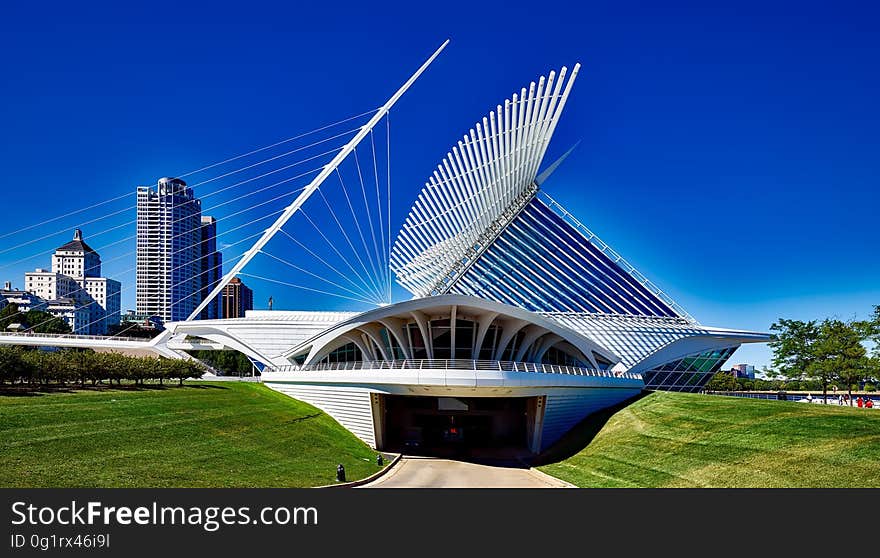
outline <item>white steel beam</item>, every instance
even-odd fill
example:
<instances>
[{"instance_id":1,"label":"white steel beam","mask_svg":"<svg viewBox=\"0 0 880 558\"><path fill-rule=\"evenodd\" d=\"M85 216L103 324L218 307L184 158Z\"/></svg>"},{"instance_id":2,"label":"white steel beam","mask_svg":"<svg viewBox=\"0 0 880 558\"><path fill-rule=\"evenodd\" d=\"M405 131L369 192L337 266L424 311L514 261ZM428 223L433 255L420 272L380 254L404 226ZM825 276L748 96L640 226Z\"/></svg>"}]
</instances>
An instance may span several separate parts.
<instances>
[{"instance_id":1,"label":"white steel beam","mask_svg":"<svg viewBox=\"0 0 880 558\"><path fill-rule=\"evenodd\" d=\"M320 186L326 179L370 132L373 128L388 112L395 103L427 68L449 43L448 38L395 93L323 169L256 242L222 279L185 321L192 321L213 300L221 293L223 289L250 261L300 208L305 202Z\"/></svg>"}]
</instances>

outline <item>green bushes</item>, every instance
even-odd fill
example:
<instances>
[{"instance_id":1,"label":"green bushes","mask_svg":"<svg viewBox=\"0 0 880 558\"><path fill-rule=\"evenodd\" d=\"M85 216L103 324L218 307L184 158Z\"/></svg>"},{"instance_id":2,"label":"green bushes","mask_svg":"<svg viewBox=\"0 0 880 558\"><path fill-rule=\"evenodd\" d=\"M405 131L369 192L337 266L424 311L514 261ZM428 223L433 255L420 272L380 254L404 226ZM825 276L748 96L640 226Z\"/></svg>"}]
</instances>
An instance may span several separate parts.
<instances>
[{"instance_id":1,"label":"green bushes","mask_svg":"<svg viewBox=\"0 0 880 558\"><path fill-rule=\"evenodd\" d=\"M222 372L226 375L249 376L253 374L254 366L246 355L234 350L198 350L188 352L197 359Z\"/></svg>"},{"instance_id":2,"label":"green bushes","mask_svg":"<svg viewBox=\"0 0 880 558\"><path fill-rule=\"evenodd\" d=\"M706 385L706 389L712 391L776 391L780 390L797 391L822 391L822 382L812 379L776 379L770 380L758 378L754 379L736 378L728 371L718 371ZM875 388L871 383L866 383L864 389L868 391ZM838 389L842 389L838 384L829 384L829 390L833 390L835 385ZM852 385L853 391L858 391L859 385Z\"/></svg>"},{"instance_id":3,"label":"green bushes","mask_svg":"<svg viewBox=\"0 0 880 558\"><path fill-rule=\"evenodd\" d=\"M178 380L181 385L186 378L199 378L203 373L203 367L194 361L147 357L133 357L115 353L98 353L88 350L43 351L18 347L0 346L0 383L27 385L71 384L94 385L105 382L121 384L123 380L140 385L147 381L158 381L161 385L166 380Z\"/></svg>"}]
</instances>

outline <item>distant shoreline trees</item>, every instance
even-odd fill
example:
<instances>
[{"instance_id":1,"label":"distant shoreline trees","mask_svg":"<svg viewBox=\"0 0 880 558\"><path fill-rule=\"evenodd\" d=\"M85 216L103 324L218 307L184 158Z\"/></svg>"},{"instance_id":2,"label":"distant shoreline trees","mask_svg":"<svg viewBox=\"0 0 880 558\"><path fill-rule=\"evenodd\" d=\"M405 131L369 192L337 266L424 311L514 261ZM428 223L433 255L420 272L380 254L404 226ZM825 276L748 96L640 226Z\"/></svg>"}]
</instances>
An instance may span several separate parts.
<instances>
[{"instance_id":1,"label":"distant shoreline trees","mask_svg":"<svg viewBox=\"0 0 880 558\"><path fill-rule=\"evenodd\" d=\"M716 391L762 391L793 390L822 391L826 403L828 388L846 390L852 402L852 391L864 385L864 391L874 391L880 376L880 304L869 319L844 321L837 319L831 319L804 321L781 318L769 327L774 333L769 345L773 350L772 367L764 371L765 378L748 379L734 377L731 373L718 372L707 385L706 389Z\"/></svg>"}]
</instances>

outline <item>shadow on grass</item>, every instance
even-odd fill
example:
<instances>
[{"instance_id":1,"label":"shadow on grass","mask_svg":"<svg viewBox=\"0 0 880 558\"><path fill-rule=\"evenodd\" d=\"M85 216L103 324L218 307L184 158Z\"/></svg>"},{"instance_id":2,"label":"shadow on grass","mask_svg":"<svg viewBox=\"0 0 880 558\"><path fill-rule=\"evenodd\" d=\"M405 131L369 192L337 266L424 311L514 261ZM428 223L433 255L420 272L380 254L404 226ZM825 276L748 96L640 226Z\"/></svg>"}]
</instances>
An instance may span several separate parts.
<instances>
[{"instance_id":1,"label":"shadow on grass","mask_svg":"<svg viewBox=\"0 0 880 558\"><path fill-rule=\"evenodd\" d=\"M173 386L165 386L168 387L180 388L195 389L208 389L225 390L229 390L230 388L226 386L221 385L211 384L207 385L203 384L195 385L185 384L182 386L175 385Z\"/></svg>"},{"instance_id":2,"label":"shadow on grass","mask_svg":"<svg viewBox=\"0 0 880 558\"><path fill-rule=\"evenodd\" d=\"M0 387L0 396L19 397L36 397L46 395L52 392L46 391L42 391L35 389L20 389L16 387L2 386L4 387Z\"/></svg>"},{"instance_id":3,"label":"shadow on grass","mask_svg":"<svg viewBox=\"0 0 880 558\"><path fill-rule=\"evenodd\" d=\"M285 424L291 424L300 422L316 418L324 414L320 412L313 414L295 418L285 422Z\"/></svg>"},{"instance_id":4,"label":"shadow on grass","mask_svg":"<svg viewBox=\"0 0 880 558\"><path fill-rule=\"evenodd\" d=\"M534 467L555 463L570 458L588 446L614 414L650 394L650 392L644 391L616 405L598 411L588 416L575 426L559 440L542 453L531 458L527 463Z\"/></svg>"}]
</instances>

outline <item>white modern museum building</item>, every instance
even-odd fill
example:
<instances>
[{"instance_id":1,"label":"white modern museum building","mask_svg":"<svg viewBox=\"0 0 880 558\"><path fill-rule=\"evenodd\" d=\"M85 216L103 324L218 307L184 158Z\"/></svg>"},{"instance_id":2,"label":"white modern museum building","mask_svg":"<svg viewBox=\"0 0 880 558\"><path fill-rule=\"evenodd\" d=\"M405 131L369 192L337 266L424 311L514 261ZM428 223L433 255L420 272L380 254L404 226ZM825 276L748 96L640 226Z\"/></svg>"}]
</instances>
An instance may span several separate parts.
<instances>
[{"instance_id":1,"label":"white modern museum building","mask_svg":"<svg viewBox=\"0 0 880 558\"><path fill-rule=\"evenodd\" d=\"M644 390L699 391L742 343L767 342L767 334L703 326L541 189L558 163L540 167L578 71L570 72L551 73L496 107L452 148L422 189L394 243L389 263L398 283L412 293L412 299L363 312L249 311L244 318L172 322L159 342L165 352L214 347L234 348L264 366L261 377L265 385L321 409L374 448L392 450L458 447L514 447L533 454L544 451L589 414L632 398Z\"/></svg>"}]
</instances>

